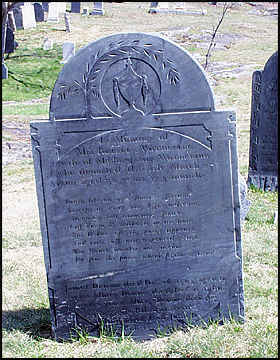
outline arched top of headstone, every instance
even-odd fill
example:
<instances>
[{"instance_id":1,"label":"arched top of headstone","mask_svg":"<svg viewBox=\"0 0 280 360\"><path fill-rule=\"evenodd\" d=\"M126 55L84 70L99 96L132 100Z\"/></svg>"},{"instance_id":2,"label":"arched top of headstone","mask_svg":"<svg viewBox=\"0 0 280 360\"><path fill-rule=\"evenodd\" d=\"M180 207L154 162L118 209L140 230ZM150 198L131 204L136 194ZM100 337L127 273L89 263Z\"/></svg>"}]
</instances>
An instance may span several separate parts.
<instances>
[{"instance_id":1,"label":"arched top of headstone","mask_svg":"<svg viewBox=\"0 0 280 360\"><path fill-rule=\"evenodd\" d=\"M188 52L169 40L151 34L139 33L122 33L109 36L93 42L82 49L65 64L57 79L52 94L50 104L50 118L63 119L106 117L122 117L129 109L137 111L144 116L159 113L172 113L192 111L209 111L215 109L213 93L203 69L191 56Z\"/></svg>"},{"instance_id":2,"label":"arched top of headstone","mask_svg":"<svg viewBox=\"0 0 280 360\"><path fill-rule=\"evenodd\" d=\"M262 76L265 82L269 83L271 82L275 83L275 87L278 79L278 51L275 52L275 53L270 56L270 57L267 61L264 67L263 74ZM271 87L274 84L270 84Z\"/></svg>"},{"instance_id":3,"label":"arched top of headstone","mask_svg":"<svg viewBox=\"0 0 280 360\"><path fill-rule=\"evenodd\" d=\"M264 71L269 71L272 67L274 70L274 76L276 71L277 74L278 70L278 51L275 52L275 53L271 55L269 59L267 61L264 68Z\"/></svg>"},{"instance_id":4,"label":"arched top of headstone","mask_svg":"<svg viewBox=\"0 0 280 360\"><path fill-rule=\"evenodd\" d=\"M278 111L278 93L277 95L278 87L278 53L277 51L269 57L266 63L262 72L262 82L260 100L263 111L267 111L272 114L276 114L275 119L279 117L276 115Z\"/></svg>"}]
</instances>

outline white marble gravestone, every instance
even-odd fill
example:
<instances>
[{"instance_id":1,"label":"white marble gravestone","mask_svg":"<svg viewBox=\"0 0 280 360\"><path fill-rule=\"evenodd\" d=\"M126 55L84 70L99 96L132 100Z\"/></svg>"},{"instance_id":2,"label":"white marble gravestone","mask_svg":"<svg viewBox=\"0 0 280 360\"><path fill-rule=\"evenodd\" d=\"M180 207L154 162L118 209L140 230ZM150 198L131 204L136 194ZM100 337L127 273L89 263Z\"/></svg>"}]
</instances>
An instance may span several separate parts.
<instances>
[{"instance_id":1,"label":"white marble gravestone","mask_svg":"<svg viewBox=\"0 0 280 360\"><path fill-rule=\"evenodd\" d=\"M55 23L59 22L59 3L51 2L49 4L49 8L47 22L51 22Z\"/></svg>"},{"instance_id":2,"label":"white marble gravestone","mask_svg":"<svg viewBox=\"0 0 280 360\"><path fill-rule=\"evenodd\" d=\"M58 10L58 14L61 14L62 12L62 14L66 12L66 2L57 2Z\"/></svg>"},{"instance_id":3,"label":"white marble gravestone","mask_svg":"<svg viewBox=\"0 0 280 360\"><path fill-rule=\"evenodd\" d=\"M34 8L31 2L30 3L26 2L22 8L22 14L23 28L26 29L30 28L34 28L36 27L36 23L35 16Z\"/></svg>"}]
</instances>

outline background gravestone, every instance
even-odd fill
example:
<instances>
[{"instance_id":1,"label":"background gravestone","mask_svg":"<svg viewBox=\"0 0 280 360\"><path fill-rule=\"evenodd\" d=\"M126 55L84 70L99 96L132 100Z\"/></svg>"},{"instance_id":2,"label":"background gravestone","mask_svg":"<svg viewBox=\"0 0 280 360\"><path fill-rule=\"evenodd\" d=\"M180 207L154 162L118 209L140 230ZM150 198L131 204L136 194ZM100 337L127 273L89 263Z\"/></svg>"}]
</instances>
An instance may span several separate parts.
<instances>
[{"instance_id":1,"label":"background gravestone","mask_svg":"<svg viewBox=\"0 0 280 360\"><path fill-rule=\"evenodd\" d=\"M39 3L35 3L33 4L34 8L35 18L36 22L43 22L44 20L44 11L42 5Z\"/></svg>"},{"instance_id":2,"label":"background gravestone","mask_svg":"<svg viewBox=\"0 0 280 360\"><path fill-rule=\"evenodd\" d=\"M9 53L7 54L14 52L15 48L18 46L17 42L15 42L14 38L14 34L12 30L7 25L6 32L6 36L5 49L5 53Z\"/></svg>"},{"instance_id":3,"label":"background gravestone","mask_svg":"<svg viewBox=\"0 0 280 360\"><path fill-rule=\"evenodd\" d=\"M151 2L150 4L150 8L148 12L151 13L156 13L156 9L158 5L158 2Z\"/></svg>"},{"instance_id":4,"label":"background gravestone","mask_svg":"<svg viewBox=\"0 0 280 360\"><path fill-rule=\"evenodd\" d=\"M42 7L44 12L48 12L49 8L49 2L42 2Z\"/></svg>"},{"instance_id":5,"label":"background gravestone","mask_svg":"<svg viewBox=\"0 0 280 360\"><path fill-rule=\"evenodd\" d=\"M64 14L66 11L66 2L59 2L57 3L58 7L58 14L62 14L60 13Z\"/></svg>"},{"instance_id":6,"label":"background gravestone","mask_svg":"<svg viewBox=\"0 0 280 360\"><path fill-rule=\"evenodd\" d=\"M71 2L71 12L74 13L80 13L80 2Z\"/></svg>"},{"instance_id":7,"label":"background gravestone","mask_svg":"<svg viewBox=\"0 0 280 360\"><path fill-rule=\"evenodd\" d=\"M267 62L263 71L257 71L253 72L252 85L251 124L250 129L250 149L249 158L248 185L253 185L259 189L266 191L278 191L278 52L275 52Z\"/></svg>"},{"instance_id":8,"label":"background gravestone","mask_svg":"<svg viewBox=\"0 0 280 360\"><path fill-rule=\"evenodd\" d=\"M59 4L55 2L51 2L50 4L49 2L49 9L48 13L47 22L51 22L55 23L59 22Z\"/></svg>"},{"instance_id":9,"label":"background gravestone","mask_svg":"<svg viewBox=\"0 0 280 360\"><path fill-rule=\"evenodd\" d=\"M34 28L36 27L36 23L35 18L34 8L31 3L25 2L23 7L22 5L22 10L23 28L25 29Z\"/></svg>"},{"instance_id":10,"label":"background gravestone","mask_svg":"<svg viewBox=\"0 0 280 360\"><path fill-rule=\"evenodd\" d=\"M210 319L218 320L233 317L242 322L244 318L239 188L236 142L236 126L235 113L231 111L215 111L213 94L202 68L185 50L162 38L142 33L112 35L92 43L82 49L65 64L57 79L51 96L49 121L31 122L31 134L34 165L53 331L56 339L68 339L76 327L86 328L91 335L98 335L102 319L104 326L113 327L119 335L122 330L136 338L149 338L165 327L186 326L188 321L197 324Z\"/></svg>"},{"instance_id":11,"label":"background gravestone","mask_svg":"<svg viewBox=\"0 0 280 360\"><path fill-rule=\"evenodd\" d=\"M23 29L23 22L22 7L20 6L15 6L13 9L13 11L16 27L17 30L22 29Z\"/></svg>"},{"instance_id":12,"label":"background gravestone","mask_svg":"<svg viewBox=\"0 0 280 360\"><path fill-rule=\"evenodd\" d=\"M88 14L91 15L104 15L103 4L103 2L93 2L93 10Z\"/></svg>"}]
</instances>

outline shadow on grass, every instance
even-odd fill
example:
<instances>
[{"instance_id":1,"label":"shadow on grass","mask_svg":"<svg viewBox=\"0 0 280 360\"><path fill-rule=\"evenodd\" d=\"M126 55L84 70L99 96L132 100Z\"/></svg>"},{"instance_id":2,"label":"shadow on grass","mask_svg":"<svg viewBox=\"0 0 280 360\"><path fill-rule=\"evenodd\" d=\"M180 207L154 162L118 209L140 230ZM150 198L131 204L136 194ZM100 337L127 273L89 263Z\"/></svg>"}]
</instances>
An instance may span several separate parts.
<instances>
[{"instance_id":1,"label":"shadow on grass","mask_svg":"<svg viewBox=\"0 0 280 360\"><path fill-rule=\"evenodd\" d=\"M8 332L15 330L18 330L29 334L35 339L44 338L53 339L51 331L51 326L50 313L49 309L42 308L40 309L25 309L13 311L2 311L2 329Z\"/></svg>"}]
</instances>

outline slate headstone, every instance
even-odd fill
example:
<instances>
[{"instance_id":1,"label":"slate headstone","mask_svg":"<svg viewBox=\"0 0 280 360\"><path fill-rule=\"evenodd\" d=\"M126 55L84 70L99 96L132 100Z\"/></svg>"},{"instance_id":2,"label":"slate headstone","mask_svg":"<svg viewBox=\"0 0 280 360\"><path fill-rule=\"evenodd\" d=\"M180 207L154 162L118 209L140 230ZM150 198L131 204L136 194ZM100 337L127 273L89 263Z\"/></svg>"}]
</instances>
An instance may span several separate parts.
<instances>
[{"instance_id":1,"label":"slate headstone","mask_svg":"<svg viewBox=\"0 0 280 360\"><path fill-rule=\"evenodd\" d=\"M44 12L48 12L49 10L49 2L42 2L42 8Z\"/></svg>"},{"instance_id":2,"label":"slate headstone","mask_svg":"<svg viewBox=\"0 0 280 360\"><path fill-rule=\"evenodd\" d=\"M32 28L36 28L36 24L35 17L34 8L31 3L25 2L23 7L22 5L22 14L23 28L26 29Z\"/></svg>"},{"instance_id":3,"label":"slate headstone","mask_svg":"<svg viewBox=\"0 0 280 360\"><path fill-rule=\"evenodd\" d=\"M48 121L31 122L31 138L45 263L46 267L53 334L56 339L69 339L75 328L85 328L90 335L98 335L102 324L120 334L122 330L136 339L151 338L160 329L176 326L187 326L188 321L196 325L204 321L234 318L244 322L244 307L237 144L235 111L215 111L214 96L203 69L184 49L160 37L142 33L122 33L97 40L82 49L64 65L54 86L50 103L50 116Z\"/></svg>"},{"instance_id":4,"label":"slate headstone","mask_svg":"<svg viewBox=\"0 0 280 360\"><path fill-rule=\"evenodd\" d=\"M2 62L2 79L8 79L8 69L4 62Z\"/></svg>"},{"instance_id":5,"label":"slate headstone","mask_svg":"<svg viewBox=\"0 0 280 360\"><path fill-rule=\"evenodd\" d=\"M16 30L16 26L14 17L13 12L14 11L9 11L8 14L8 18L7 22L9 27L10 27L13 32L17 31Z\"/></svg>"},{"instance_id":6,"label":"slate headstone","mask_svg":"<svg viewBox=\"0 0 280 360\"><path fill-rule=\"evenodd\" d=\"M18 30L23 29L23 21L22 8L21 6L17 6L13 8L13 12L16 26L17 31Z\"/></svg>"},{"instance_id":7,"label":"slate headstone","mask_svg":"<svg viewBox=\"0 0 280 360\"><path fill-rule=\"evenodd\" d=\"M35 18L36 22L43 22L44 20L44 11L42 5L39 3L35 3L33 4L34 8Z\"/></svg>"},{"instance_id":8,"label":"slate headstone","mask_svg":"<svg viewBox=\"0 0 280 360\"><path fill-rule=\"evenodd\" d=\"M254 71L252 79L252 94L251 113L250 136L249 169L247 182L248 186L253 185L257 188L266 191L278 191L278 52L275 52L269 59L266 64L263 71Z\"/></svg>"},{"instance_id":9,"label":"slate headstone","mask_svg":"<svg viewBox=\"0 0 280 360\"><path fill-rule=\"evenodd\" d=\"M71 2L71 12L74 13L80 13L80 2Z\"/></svg>"},{"instance_id":10,"label":"slate headstone","mask_svg":"<svg viewBox=\"0 0 280 360\"><path fill-rule=\"evenodd\" d=\"M93 2L93 10L88 14L91 15L104 15L103 4L103 2Z\"/></svg>"},{"instance_id":11,"label":"slate headstone","mask_svg":"<svg viewBox=\"0 0 280 360\"><path fill-rule=\"evenodd\" d=\"M15 48L15 44L14 35L13 31L7 25L6 32L5 49L5 53L9 53L7 54L14 52Z\"/></svg>"}]
</instances>

